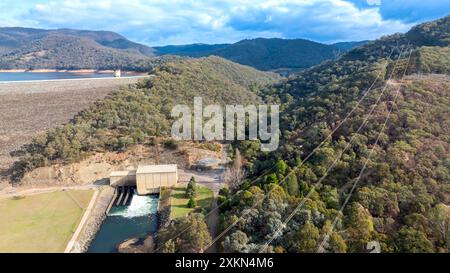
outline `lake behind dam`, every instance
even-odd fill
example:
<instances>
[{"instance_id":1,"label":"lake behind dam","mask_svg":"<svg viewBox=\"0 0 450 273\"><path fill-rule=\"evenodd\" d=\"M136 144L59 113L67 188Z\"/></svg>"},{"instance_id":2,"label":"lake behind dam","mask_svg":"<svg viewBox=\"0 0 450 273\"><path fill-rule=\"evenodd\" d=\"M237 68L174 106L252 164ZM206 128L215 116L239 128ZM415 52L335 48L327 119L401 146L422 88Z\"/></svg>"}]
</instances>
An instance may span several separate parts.
<instances>
[{"instance_id":1,"label":"lake behind dam","mask_svg":"<svg viewBox=\"0 0 450 273\"><path fill-rule=\"evenodd\" d=\"M102 73L81 73L59 72L38 73L30 72L0 72L0 82L5 82L28 81L32 81L55 80L74 79L93 78L112 78L114 74Z\"/></svg>"}]
</instances>

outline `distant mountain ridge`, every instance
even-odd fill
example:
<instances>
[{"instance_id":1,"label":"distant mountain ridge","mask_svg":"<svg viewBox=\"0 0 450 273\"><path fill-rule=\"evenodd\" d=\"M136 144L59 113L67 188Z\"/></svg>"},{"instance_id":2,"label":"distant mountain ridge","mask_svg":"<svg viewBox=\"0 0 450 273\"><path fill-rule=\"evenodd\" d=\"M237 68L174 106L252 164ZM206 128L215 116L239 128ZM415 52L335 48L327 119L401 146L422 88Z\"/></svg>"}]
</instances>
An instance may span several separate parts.
<instances>
[{"instance_id":1,"label":"distant mountain ridge","mask_svg":"<svg viewBox=\"0 0 450 273\"><path fill-rule=\"evenodd\" d=\"M327 60L332 60L353 48L365 43L361 42L340 43L332 45L328 45L302 39L282 39L274 38L270 39L260 38L245 40L232 44L195 44L175 46L166 46L152 48L129 40L119 34L109 31L98 31L67 29L52 30L15 27L11 28L0 28L0 69L25 69L29 70L44 69L76 70L81 69L90 69L107 70L119 68L126 70L139 71L148 71L157 64L164 62L168 59L191 57L197 58L215 55L243 65L247 65L260 70L281 72L303 70Z\"/></svg>"},{"instance_id":2,"label":"distant mountain ridge","mask_svg":"<svg viewBox=\"0 0 450 273\"><path fill-rule=\"evenodd\" d=\"M225 48L232 44L205 44L195 43L197 44L177 45L172 45L157 47L153 47L156 54L161 55L165 55L169 54L176 55L192 57L203 57L208 55L217 50Z\"/></svg>"},{"instance_id":3,"label":"distant mountain ridge","mask_svg":"<svg viewBox=\"0 0 450 273\"><path fill-rule=\"evenodd\" d=\"M0 28L0 54L13 51L19 47L26 46L29 42L41 39L45 37L57 35L60 36L73 36L81 38L86 38L106 47L117 49L129 53L140 54L151 57L151 56L155 56L154 50L150 47L127 40L126 38L116 33L109 31L96 31L84 30L64 29L50 30L27 28L22 28L14 27L12 28Z\"/></svg>"},{"instance_id":4,"label":"distant mountain ridge","mask_svg":"<svg viewBox=\"0 0 450 273\"><path fill-rule=\"evenodd\" d=\"M248 65L256 68L260 70L275 70L286 69L301 70L318 64L326 60L331 60L335 59L341 54L366 43L368 41L354 42L345 42L328 45L304 39L257 38L243 40L233 44L217 44L213 45L203 44L196 44L173 46L154 47L156 54L161 55L171 54L175 55L195 57L201 57L213 55L219 56L244 65Z\"/></svg>"},{"instance_id":5,"label":"distant mountain ridge","mask_svg":"<svg viewBox=\"0 0 450 273\"><path fill-rule=\"evenodd\" d=\"M336 47L342 50L347 51L351 50L357 47L358 47L362 46L370 41L367 40L363 40L365 41L351 42L340 42L332 44L332 46Z\"/></svg>"},{"instance_id":6,"label":"distant mountain ridge","mask_svg":"<svg viewBox=\"0 0 450 273\"><path fill-rule=\"evenodd\" d=\"M107 31L95 31L64 29L49 30L26 28L0 28L0 69L92 69L110 69L121 68L126 70L141 71L148 71L154 62L160 61L160 58L156 59L151 59L155 56L154 50L150 47L133 42L116 33Z\"/></svg>"}]
</instances>

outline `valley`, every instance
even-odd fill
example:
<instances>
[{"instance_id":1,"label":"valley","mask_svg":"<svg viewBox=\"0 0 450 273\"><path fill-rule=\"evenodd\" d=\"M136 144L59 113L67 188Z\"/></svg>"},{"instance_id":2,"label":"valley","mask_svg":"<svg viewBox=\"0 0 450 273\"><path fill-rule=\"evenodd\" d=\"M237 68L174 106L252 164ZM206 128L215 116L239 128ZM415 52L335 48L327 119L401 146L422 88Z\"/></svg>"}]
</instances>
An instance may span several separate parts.
<instances>
[{"instance_id":1,"label":"valley","mask_svg":"<svg viewBox=\"0 0 450 273\"><path fill-rule=\"evenodd\" d=\"M23 204L54 195L74 214L64 225L79 228L65 229L57 244L47 249L59 251L70 234L76 233L66 252L86 252L94 244L93 252L154 253L365 253L374 242L382 253L449 253L450 247L450 15L437 20L416 25L406 32L389 35L368 42L325 45L301 39L248 39L232 44L174 46L153 48L141 46L113 33L68 30L4 29L0 68L17 69L22 66L55 67L47 58L57 62L57 69L95 67L101 69L126 67L149 74L143 78L91 79L20 83L0 83L0 182L0 205L22 200ZM205 105L234 106L276 105L279 110L279 121L272 117L270 123L277 123L278 150L264 151L261 127L269 126L246 115L233 114L231 124L242 123L249 136L253 125L260 128L258 137L239 139L239 133L232 131L233 140L178 139L174 133L174 107L182 106L189 117L183 128L214 119L197 106L201 118L193 121L191 109L199 96ZM98 190L98 200L79 226L80 211L60 193L82 190ZM285 77L269 71L296 71ZM84 196L81 210L85 213L88 197ZM214 114L221 125L227 116ZM43 54L42 46L57 45ZM18 222L22 221L23 212L17 212ZM203 135L196 132L189 131L189 136ZM22 40L14 36L16 32L22 33ZM42 210L49 214L62 213Z\"/></svg>"}]
</instances>

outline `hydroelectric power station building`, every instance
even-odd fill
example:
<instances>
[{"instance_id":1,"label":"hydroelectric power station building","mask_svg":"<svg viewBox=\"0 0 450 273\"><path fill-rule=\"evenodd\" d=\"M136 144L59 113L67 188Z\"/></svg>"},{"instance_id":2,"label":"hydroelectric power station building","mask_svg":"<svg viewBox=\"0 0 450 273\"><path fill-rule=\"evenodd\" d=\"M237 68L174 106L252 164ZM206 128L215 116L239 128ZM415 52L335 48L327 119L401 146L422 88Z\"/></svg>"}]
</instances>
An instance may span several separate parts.
<instances>
[{"instance_id":1,"label":"hydroelectric power station building","mask_svg":"<svg viewBox=\"0 0 450 273\"><path fill-rule=\"evenodd\" d=\"M110 175L110 185L114 187L130 187L135 186L138 194L141 195L145 195L159 193L161 187L172 187L178 183L178 170L177 165L149 165L145 166L139 166L137 170L113 172Z\"/></svg>"}]
</instances>

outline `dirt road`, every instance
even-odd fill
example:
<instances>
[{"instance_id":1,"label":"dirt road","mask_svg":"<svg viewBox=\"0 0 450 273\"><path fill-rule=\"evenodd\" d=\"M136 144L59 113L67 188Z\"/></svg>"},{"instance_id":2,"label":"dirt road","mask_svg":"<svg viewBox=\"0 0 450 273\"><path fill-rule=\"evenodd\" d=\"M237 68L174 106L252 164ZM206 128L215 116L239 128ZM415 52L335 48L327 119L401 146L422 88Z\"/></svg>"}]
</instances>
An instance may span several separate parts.
<instances>
[{"instance_id":1,"label":"dirt road","mask_svg":"<svg viewBox=\"0 0 450 273\"><path fill-rule=\"evenodd\" d=\"M183 170L179 171L179 179L181 183L188 183L191 177L195 177L198 185L201 185L210 189L213 191L214 196L211 207L211 211L206 220L210 233L213 239L217 234L219 219L219 210L217 207L217 199L219 190L225 186L224 176L226 168L227 160L227 147L226 145L222 147L222 155L220 164L221 168L214 170L205 171ZM217 246L218 245L214 244L205 252L210 253L217 253Z\"/></svg>"},{"instance_id":2,"label":"dirt road","mask_svg":"<svg viewBox=\"0 0 450 273\"><path fill-rule=\"evenodd\" d=\"M89 184L85 185L84 185L65 187L56 187L34 188L28 188L30 189L22 188L17 188L9 187L4 189L0 191L0 199L7 198L11 198L17 196L29 196L41 194L46 193L57 192L59 191L78 190L99 189L101 187L99 185Z\"/></svg>"}]
</instances>

